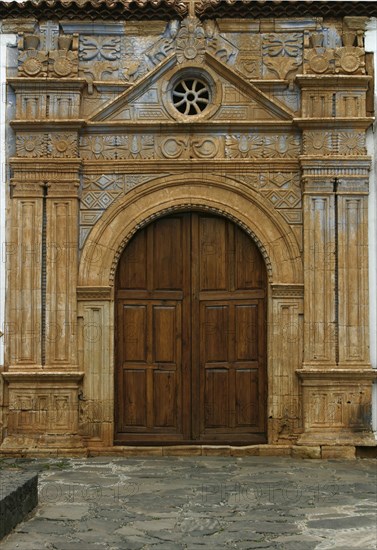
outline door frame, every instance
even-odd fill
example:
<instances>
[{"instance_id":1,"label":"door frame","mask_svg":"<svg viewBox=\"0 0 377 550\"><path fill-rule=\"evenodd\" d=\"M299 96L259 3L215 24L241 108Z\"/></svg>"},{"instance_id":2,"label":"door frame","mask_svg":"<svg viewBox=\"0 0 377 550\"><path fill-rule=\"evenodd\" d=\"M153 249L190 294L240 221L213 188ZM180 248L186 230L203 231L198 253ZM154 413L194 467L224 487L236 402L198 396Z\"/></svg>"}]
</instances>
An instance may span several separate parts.
<instances>
[{"instance_id":1,"label":"door frame","mask_svg":"<svg viewBox=\"0 0 377 550\"><path fill-rule=\"evenodd\" d=\"M97 223L88 237L82 251L79 269L78 303L79 347L79 367L84 371L83 392L85 406L80 416L80 426L89 447L113 447L114 430L114 277L120 255L127 243L136 231L156 218L179 211L200 210L226 217L241 227L254 240L265 260L268 278L267 301L267 422L268 443L288 442L301 428L301 390L296 372L302 365L303 329L303 269L299 245L292 229L288 224L265 199L247 185L240 183L235 187L233 180L225 177L205 176L202 172L191 175L189 183L186 175L163 177L141 185L111 206ZM91 325L97 334L88 338L85 334Z\"/></svg>"}]
</instances>

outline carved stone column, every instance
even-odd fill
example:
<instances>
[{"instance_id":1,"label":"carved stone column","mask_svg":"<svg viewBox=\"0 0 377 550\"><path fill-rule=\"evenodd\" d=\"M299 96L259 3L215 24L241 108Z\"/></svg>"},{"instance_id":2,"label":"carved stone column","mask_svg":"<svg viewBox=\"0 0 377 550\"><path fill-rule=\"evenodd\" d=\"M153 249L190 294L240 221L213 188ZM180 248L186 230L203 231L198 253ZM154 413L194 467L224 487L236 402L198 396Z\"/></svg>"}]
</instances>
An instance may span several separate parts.
<instances>
[{"instance_id":1,"label":"carved stone column","mask_svg":"<svg viewBox=\"0 0 377 550\"><path fill-rule=\"evenodd\" d=\"M367 206L369 159L366 155L365 142L365 130L372 121L365 116L365 97L369 77L361 74L349 75L336 76L324 75L314 77L310 75L298 77L303 93L302 118L296 121L303 128L304 154L301 158L304 206L305 322L305 347L303 368L297 371L302 381L304 431L299 440L301 444L328 444L357 445L376 444L371 432L371 382L375 374L370 367L368 343L367 232ZM355 47L355 71L363 72L363 49ZM340 49L326 54L340 60L336 70L347 72L347 66L342 65L344 51ZM310 70L316 72L318 58L314 58Z\"/></svg>"},{"instance_id":2,"label":"carved stone column","mask_svg":"<svg viewBox=\"0 0 377 550\"><path fill-rule=\"evenodd\" d=\"M77 370L77 362L76 298L78 249L78 188L79 184L78 173L79 163L78 159L59 161L59 166L61 173L60 178L48 182L46 201L46 286L45 302L46 304L44 357L46 366L50 370ZM56 163L55 170L59 169Z\"/></svg>"},{"instance_id":3,"label":"carved stone column","mask_svg":"<svg viewBox=\"0 0 377 550\"><path fill-rule=\"evenodd\" d=\"M10 160L13 176L11 183L13 190L9 205L11 225L8 249L9 281L8 324L9 342L4 377L7 387L9 406L8 432L1 448L6 450L29 448L35 453L46 448L72 450L83 452L82 440L78 434L79 391L82 373L78 372L76 304L78 232L78 193L80 162L78 158L77 134L82 122L79 118L81 93L85 82L78 78L77 36L59 36L59 25L49 23L40 27L40 35L19 35L18 76L7 80L16 93L16 118L11 124L15 133L15 157Z\"/></svg>"},{"instance_id":4,"label":"carved stone column","mask_svg":"<svg viewBox=\"0 0 377 550\"><path fill-rule=\"evenodd\" d=\"M109 287L79 287L77 292L78 306L78 345L79 367L85 374L83 385L83 392L80 402L80 431L87 445L94 447L113 446L114 388L114 369L113 346L114 330L113 311L113 289Z\"/></svg>"},{"instance_id":5,"label":"carved stone column","mask_svg":"<svg viewBox=\"0 0 377 550\"><path fill-rule=\"evenodd\" d=\"M270 333L270 342L268 362L269 366L268 386L270 399L268 415L269 421L269 443L287 444L294 442L301 430L302 424L300 386L295 370L300 368L302 364L303 342L303 284L273 284L271 290L271 317L273 321Z\"/></svg>"},{"instance_id":6,"label":"carved stone column","mask_svg":"<svg viewBox=\"0 0 377 550\"><path fill-rule=\"evenodd\" d=\"M42 369L41 342L42 315L41 296L42 228L43 206L43 187L38 179L30 178L30 166L21 163L14 166L15 176L12 180L12 198L9 205L11 224L8 243L6 245L8 287L6 337L6 362L10 371L37 370Z\"/></svg>"},{"instance_id":7,"label":"carved stone column","mask_svg":"<svg viewBox=\"0 0 377 550\"><path fill-rule=\"evenodd\" d=\"M305 347L303 368L297 371L302 381L304 432L298 442L308 444L331 444L356 445L375 444L370 430L371 381L375 375L369 364L368 333L368 317L366 203L368 160L344 160L340 166L338 161L322 159L320 164L314 160L303 159L305 243Z\"/></svg>"}]
</instances>

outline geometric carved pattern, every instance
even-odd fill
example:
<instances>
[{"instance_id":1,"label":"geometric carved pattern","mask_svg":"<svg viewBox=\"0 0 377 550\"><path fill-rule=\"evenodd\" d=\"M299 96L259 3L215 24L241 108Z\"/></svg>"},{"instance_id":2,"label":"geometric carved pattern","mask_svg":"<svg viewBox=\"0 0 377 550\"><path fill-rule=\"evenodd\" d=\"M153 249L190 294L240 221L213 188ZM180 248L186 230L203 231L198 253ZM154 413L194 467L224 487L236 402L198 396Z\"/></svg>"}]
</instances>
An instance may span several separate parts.
<instances>
[{"instance_id":1,"label":"geometric carved pattern","mask_svg":"<svg viewBox=\"0 0 377 550\"><path fill-rule=\"evenodd\" d=\"M262 194L272 203L275 208L301 208L301 197L299 193L296 193L292 190L286 191L280 190L278 191L263 191Z\"/></svg>"},{"instance_id":2,"label":"geometric carved pattern","mask_svg":"<svg viewBox=\"0 0 377 550\"><path fill-rule=\"evenodd\" d=\"M111 191L91 191L83 193L81 201L83 208L94 209L98 209L103 210L109 207L121 194L121 192Z\"/></svg>"},{"instance_id":3,"label":"geometric carved pattern","mask_svg":"<svg viewBox=\"0 0 377 550\"><path fill-rule=\"evenodd\" d=\"M79 246L82 247L91 229L97 222L109 206L120 197L125 195L129 191L135 187L158 177L169 175L160 173L158 174L115 174L85 175L83 179L81 200L80 203L80 225Z\"/></svg>"}]
</instances>

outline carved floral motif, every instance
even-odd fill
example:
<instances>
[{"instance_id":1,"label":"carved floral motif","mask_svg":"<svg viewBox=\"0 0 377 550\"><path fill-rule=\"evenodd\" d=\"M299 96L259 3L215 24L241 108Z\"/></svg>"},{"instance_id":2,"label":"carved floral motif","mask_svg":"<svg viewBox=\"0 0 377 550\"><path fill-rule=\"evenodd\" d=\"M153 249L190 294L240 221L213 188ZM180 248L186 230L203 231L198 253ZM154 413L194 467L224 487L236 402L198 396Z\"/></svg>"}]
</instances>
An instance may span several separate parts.
<instances>
[{"instance_id":1,"label":"carved floral motif","mask_svg":"<svg viewBox=\"0 0 377 550\"><path fill-rule=\"evenodd\" d=\"M327 131L305 131L303 140L304 146L304 150L305 154L310 155L328 155L333 154L334 150L333 146L332 133Z\"/></svg>"},{"instance_id":2,"label":"carved floral motif","mask_svg":"<svg viewBox=\"0 0 377 550\"><path fill-rule=\"evenodd\" d=\"M225 144L225 156L228 158L277 158L282 157L295 158L300 152L300 140L298 136L287 135L283 134L278 135L246 134L235 134L226 137Z\"/></svg>"},{"instance_id":3,"label":"carved floral motif","mask_svg":"<svg viewBox=\"0 0 377 550\"><path fill-rule=\"evenodd\" d=\"M320 47L317 48L305 50L304 58L305 62L305 72L310 73L316 73L320 74L325 73L332 73L334 69L333 66L334 54L334 50Z\"/></svg>"},{"instance_id":4,"label":"carved floral motif","mask_svg":"<svg viewBox=\"0 0 377 550\"><path fill-rule=\"evenodd\" d=\"M300 33L276 33L272 34L267 34L263 36L263 43L262 48L263 58L263 62L266 67L281 79L286 79L290 73L296 70L302 63L302 49L303 35Z\"/></svg>"},{"instance_id":5,"label":"carved floral motif","mask_svg":"<svg viewBox=\"0 0 377 550\"><path fill-rule=\"evenodd\" d=\"M78 152L77 142L77 138L76 134L73 133L69 134L51 134L50 142L49 144L48 151L52 157L59 158L76 157Z\"/></svg>"},{"instance_id":6,"label":"carved floral motif","mask_svg":"<svg viewBox=\"0 0 377 550\"><path fill-rule=\"evenodd\" d=\"M49 53L50 72L51 76L56 77L75 77L78 73L78 56L77 52L65 50L56 50Z\"/></svg>"},{"instance_id":7,"label":"carved floral motif","mask_svg":"<svg viewBox=\"0 0 377 550\"><path fill-rule=\"evenodd\" d=\"M344 72L350 74L358 73L365 74L365 59L364 61L365 52L362 48L349 46L344 47L336 49L335 52L335 73Z\"/></svg>"},{"instance_id":8,"label":"carved floral motif","mask_svg":"<svg viewBox=\"0 0 377 550\"><path fill-rule=\"evenodd\" d=\"M116 159L116 136L111 136L95 135L93 136L83 136L80 141L80 154L82 158L87 159Z\"/></svg>"},{"instance_id":9,"label":"carved floral motif","mask_svg":"<svg viewBox=\"0 0 377 550\"><path fill-rule=\"evenodd\" d=\"M176 39L176 52L178 63L182 63L188 61L195 60L200 63L204 61L205 47L205 32L199 20L195 17L187 17L182 23Z\"/></svg>"},{"instance_id":10,"label":"carved floral motif","mask_svg":"<svg viewBox=\"0 0 377 550\"><path fill-rule=\"evenodd\" d=\"M82 158L94 160L95 159L143 159L154 158L155 154L154 140L154 136L142 135L125 135L119 136L93 135L91 136L82 136L80 144L80 151Z\"/></svg>"},{"instance_id":11,"label":"carved floral motif","mask_svg":"<svg viewBox=\"0 0 377 550\"><path fill-rule=\"evenodd\" d=\"M20 157L34 158L37 157L45 156L47 152L47 134L41 134L19 133L16 139L16 147L17 155Z\"/></svg>"},{"instance_id":12,"label":"carved floral motif","mask_svg":"<svg viewBox=\"0 0 377 550\"><path fill-rule=\"evenodd\" d=\"M32 77L43 77L47 76L48 61L48 57L47 52L39 51L35 49L30 49L20 53L18 61L19 64L18 69L19 76Z\"/></svg>"},{"instance_id":13,"label":"carved floral motif","mask_svg":"<svg viewBox=\"0 0 377 550\"><path fill-rule=\"evenodd\" d=\"M77 156L77 135L72 133L61 134L55 133L46 134L48 133L34 134L19 132L16 138L16 146L17 156L29 158L45 157L60 158L68 158Z\"/></svg>"}]
</instances>

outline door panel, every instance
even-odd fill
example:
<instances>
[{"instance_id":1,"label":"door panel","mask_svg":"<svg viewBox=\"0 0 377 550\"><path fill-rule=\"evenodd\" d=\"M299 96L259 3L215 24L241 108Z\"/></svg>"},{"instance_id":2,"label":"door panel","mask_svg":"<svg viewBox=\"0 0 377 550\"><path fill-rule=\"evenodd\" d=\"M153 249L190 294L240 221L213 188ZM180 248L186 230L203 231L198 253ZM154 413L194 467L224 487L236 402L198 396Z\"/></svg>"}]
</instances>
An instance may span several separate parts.
<instances>
[{"instance_id":1,"label":"door panel","mask_svg":"<svg viewBox=\"0 0 377 550\"><path fill-rule=\"evenodd\" d=\"M185 213L159 219L137 233L126 248L120 259L117 275L116 360L116 443L127 444L143 443L200 442L248 443L265 441L266 354L265 331L265 306L266 272L262 256L254 243L246 233L226 219L205 214Z\"/></svg>"}]
</instances>

